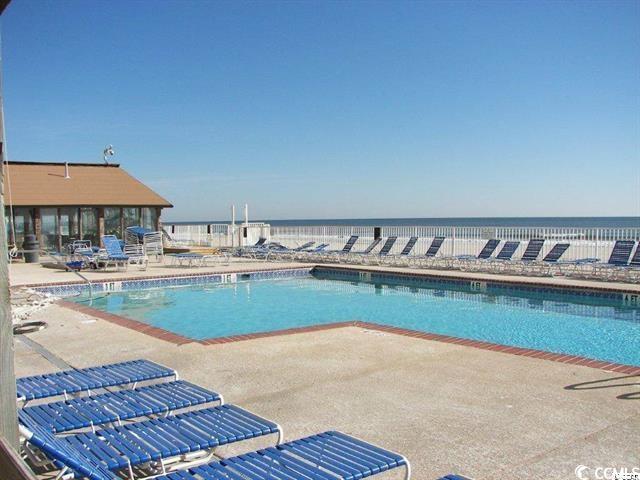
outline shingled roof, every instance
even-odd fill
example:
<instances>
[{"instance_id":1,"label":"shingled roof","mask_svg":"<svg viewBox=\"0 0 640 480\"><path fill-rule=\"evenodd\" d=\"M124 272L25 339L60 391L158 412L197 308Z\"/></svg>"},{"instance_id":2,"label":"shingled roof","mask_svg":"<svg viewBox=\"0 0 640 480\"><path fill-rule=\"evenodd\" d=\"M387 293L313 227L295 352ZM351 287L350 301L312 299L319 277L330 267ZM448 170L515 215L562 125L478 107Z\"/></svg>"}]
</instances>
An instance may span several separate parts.
<instances>
[{"instance_id":1,"label":"shingled roof","mask_svg":"<svg viewBox=\"0 0 640 480\"><path fill-rule=\"evenodd\" d=\"M65 163L10 162L2 167L5 177L4 194L5 204L17 206L107 206L172 207L170 203L145 185L130 175L117 164L68 163L69 178L65 178Z\"/></svg>"}]
</instances>

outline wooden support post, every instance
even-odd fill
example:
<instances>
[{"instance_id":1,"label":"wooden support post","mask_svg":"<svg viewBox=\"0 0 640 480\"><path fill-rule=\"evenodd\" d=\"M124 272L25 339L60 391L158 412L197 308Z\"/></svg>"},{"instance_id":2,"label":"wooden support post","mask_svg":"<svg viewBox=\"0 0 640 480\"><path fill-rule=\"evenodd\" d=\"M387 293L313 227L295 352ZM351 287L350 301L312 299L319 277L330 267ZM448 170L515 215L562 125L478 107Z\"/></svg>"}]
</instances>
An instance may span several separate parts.
<instances>
[{"instance_id":1,"label":"wooden support post","mask_svg":"<svg viewBox=\"0 0 640 480\"><path fill-rule=\"evenodd\" d=\"M56 243L58 252L62 252L62 225L61 208L57 208L56 211L56 216L57 220L56 225L57 225L56 232Z\"/></svg>"},{"instance_id":2,"label":"wooden support post","mask_svg":"<svg viewBox=\"0 0 640 480\"><path fill-rule=\"evenodd\" d=\"M8 266L8 252L6 224L4 220L0 224L0 436L4 438L10 447L17 451L19 446L18 439L17 409L16 402L16 383L14 367L14 356L13 329L10 305L10 300ZM5 165L5 142L3 104L3 97L0 84L0 161ZM0 211L4 212L4 172L0 170Z\"/></svg>"},{"instance_id":3,"label":"wooden support post","mask_svg":"<svg viewBox=\"0 0 640 480\"><path fill-rule=\"evenodd\" d=\"M98 207L98 242L100 242L100 240L105 234L105 221L104 214L105 210L104 207L100 207L99 209Z\"/></svg>"},{"instance_id":4,"label":"wooden support post","mask_svg":"<svg viewBox=\"0 0 640 480\"><path fill-rule=\"evenodd\" d=\"M35 208L34 228L34 232L39 242L41 248L44 248L44 244L42 236L42 229L41 212L39 207Z\"/></svg>"},{"instance_id":5,"label":"wooden support post","mask_svg":"<svg viewBox=\"0 0 640 480\"><path fill-rule=\"evenodd\" d=\"M117 235L120 239L124 237L125 228L124 209L125 208L120 208L120 230L118 234Z\"/></svg>"},{"instance_id":6,"label":"wooden support post","mask_svg":"<svg viewBox=\"0 0 640 480\"><path fill-rule=\"evenodd\" d=\"M162 227L161 216L162 208L158 207L156 207L156 215L155 230L157 231L161 231Z\"/></svg>"}]
</instances>

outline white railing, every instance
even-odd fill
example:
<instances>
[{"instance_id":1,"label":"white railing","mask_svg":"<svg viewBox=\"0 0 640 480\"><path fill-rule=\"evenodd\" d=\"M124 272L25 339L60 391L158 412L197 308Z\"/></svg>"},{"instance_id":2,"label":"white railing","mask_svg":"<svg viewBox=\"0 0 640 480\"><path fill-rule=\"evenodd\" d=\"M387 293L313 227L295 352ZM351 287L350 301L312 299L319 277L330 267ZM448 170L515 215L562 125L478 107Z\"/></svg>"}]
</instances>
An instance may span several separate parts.
<instances>
[{"instance_id":1,"label":"white railing","mask_svg":"<svg viewBox=\"0 0 640 480\"><path fill-rule=\"evenodd\" d=\"M232 232L230 224L165 224L165 228L173 240L178 244L220 247L227 247L253 244L260 237L265 237L270 241L278 242L290 247L295 247L311 241L330 244L328 249L335 250L341 249L351 235L358 235L359 239L354 247L354 251L363 250L373 239L376 232L383 237L395 236L399 237L391 253L399 253L411 236L418 236L418 241L412 251L412 255L424 255L435 236L444 236L445 240L440 251L440 255L476 255L482 248L488 239L493 238L505 241L514 240L522 242L513 257L518 259L524 251L529 240L535 238L546 239L541 255L546 255L556 242L570 243L570 247L564 255L562 259L593 258L607 259L616 240L640 240L640 228L572 228L550 227L497 227L421 226L393 226L381 227L378 233L372 226L273 226L261 223L250 223L246 239L243 235L242 225L236 225L236 230Z\"/></svg>"},{"instance_id":2,"label":"white railing","mask_svg":"<svg viewBox=\"0 0 640 480\"><path fill-rule=\"evenodd\" d=\"M525 250L528 240L535 238L542 238L546 240L541 255L546 255L556 242L570 243L570 247L564 255L562 259L594 258L607 259L616 240L640 240L640 228L579 228L541 227L467 227L445 226L392 226L380 228L381 237L397 236L398 240L390 253L399 253L411 236L418 236L418 241L412 251L412 255L423 255L435 236L444 236L445 240L439 253L443 255L477 255L488 239L495 238L505 241L515 240L521 243L513 258L519 258ZM360 236L353 251L363 250L374 238L374 227L352 226L272 226L270 232L271 239L291 247L310 241L330 244L329 249L341 249L351 234Z\"/></svg>"},{"instance_id":3,"label":"white railing","mask_svg":"<svg viewBox=\"0 0 640 480\"><path fill-rule=\"evenodd\" d=\"M174 224L166 223L162 226L173 242L174 244L188 246L215 247L235 247L254 244L261 237L265 237L269 240L269 233L270 225L262 223L249 223L247 227L243 224L236 224L234 228L229 224Z\"/></svg>"}]
</instances>

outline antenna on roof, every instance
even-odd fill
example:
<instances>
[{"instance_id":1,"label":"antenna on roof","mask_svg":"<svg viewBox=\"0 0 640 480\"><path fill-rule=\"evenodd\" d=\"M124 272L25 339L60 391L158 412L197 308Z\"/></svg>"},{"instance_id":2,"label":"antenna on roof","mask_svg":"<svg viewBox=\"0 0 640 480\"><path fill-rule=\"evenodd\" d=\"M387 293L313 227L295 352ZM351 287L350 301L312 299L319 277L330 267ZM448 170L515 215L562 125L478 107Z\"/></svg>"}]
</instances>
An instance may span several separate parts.
<instances>
[{"instance_id":1,"label":"antenna on roof","mask_svg":"<svg viewBox=\"0 0 640 480\"><path fill-rule=\"evenodd\" d=\"M103 158L104 162L108 165L109 164L108 159L108 158L114 156L115 152L112 145L108 145L103 151Z\"/></svg>"}]
</instances>

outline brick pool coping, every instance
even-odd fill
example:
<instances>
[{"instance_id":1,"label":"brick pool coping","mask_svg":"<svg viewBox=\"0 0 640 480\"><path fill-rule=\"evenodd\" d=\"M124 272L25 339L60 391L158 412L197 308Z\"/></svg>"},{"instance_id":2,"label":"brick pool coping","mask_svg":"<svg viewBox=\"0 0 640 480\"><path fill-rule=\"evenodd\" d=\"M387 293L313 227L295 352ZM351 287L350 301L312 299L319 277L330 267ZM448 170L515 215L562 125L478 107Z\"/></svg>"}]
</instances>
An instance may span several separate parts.
<instances>
[{"instance_id":1,"label":"brick pool coping","mask_svg":"<svg viewBox=\"0 0 640 480\"><path fill-rule=\"evenodd\" d=\"M87 306L63 300L58 300L57 304L63 307L104 320L179 346L190 343L196 343L206 346L277 336L304 333L348 327L355 327L421 339L435 341L486 350L581 366L630 375L640 375L640 367L598 360L574 355L554 353L540 350L497 344L493 343L407 329L357 320L316 325L230 336L196 340L176 334L167 330L153 326L121 316L109 313Z\"/></svg>"}]
</instances>

